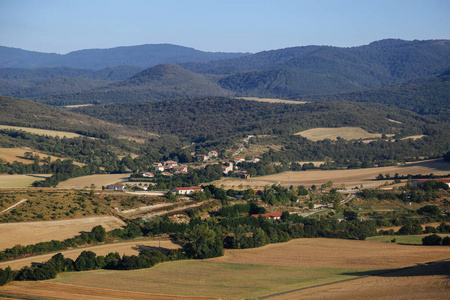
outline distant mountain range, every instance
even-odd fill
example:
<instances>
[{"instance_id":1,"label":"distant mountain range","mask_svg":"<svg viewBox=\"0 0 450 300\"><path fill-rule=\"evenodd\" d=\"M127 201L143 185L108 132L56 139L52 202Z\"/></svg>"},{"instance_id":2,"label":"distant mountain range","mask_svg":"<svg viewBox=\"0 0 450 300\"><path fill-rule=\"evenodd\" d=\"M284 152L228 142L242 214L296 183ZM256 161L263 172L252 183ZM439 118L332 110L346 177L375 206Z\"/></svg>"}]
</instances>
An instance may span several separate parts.
<instances>
[{"instance_id":1,"label":"distant mountain range","mask_svg":"<svg viewBox=\"0 0 450 300\"><path fill-rule=\"evenodd\" d=\"M52 53L44 53L24 50L16 48L4 47L0 46L0 68L30 68L53 67L64 67L94 69L100 69L118 66L130 66L151 67L158 64L192 62L208 62L214 60L226 59L238 57L249 54L247 53L224 53L206 52L186 47L168 44L148 44L146 45L119 47L107 49L89 49L76 51L63 55Z\"/></svg>"},{"instance_id":2,"label":"distant mountain range","mask_svg":"<svg viewBox=\"0 0 450 300\"><path fill-rule=\"evenodd\" d=\"M287 98L296 99L312 95L339 94L415 82L439 75L450 69L450 40L407 41L390 39L374 42L365 46L346 48L323 46L296 47L250 54L236 53L207 53L189 48L171 45L149 45L98 50L85 50L73 52L66 55L45 54L9 48L0 48L0 66L19 65L18 61L33 61L37 66L51 63L55 68L20 69L14 68L0 69L0 94L9 96L26 98L55 105L90 103L131 102L149 101L176 98L211 96L250 96ZM439 99L448 92L448 85L440 84ZM164 64L145 68L157 63ZM352 97L358 94L342 96Z\"/></svg>"}]
</instances>

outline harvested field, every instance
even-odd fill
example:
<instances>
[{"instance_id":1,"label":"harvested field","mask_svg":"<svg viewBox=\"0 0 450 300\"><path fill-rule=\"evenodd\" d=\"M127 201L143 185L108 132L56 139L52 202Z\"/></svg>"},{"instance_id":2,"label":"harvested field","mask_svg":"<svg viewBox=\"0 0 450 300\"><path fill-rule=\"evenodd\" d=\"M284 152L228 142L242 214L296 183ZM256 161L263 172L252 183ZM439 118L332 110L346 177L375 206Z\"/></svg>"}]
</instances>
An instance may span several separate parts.
<instances>
[{"instance_id":1,"label":"harvested field","mask_svg":"<svg viewBox=\"0 0 450 300\"><path fill-rule=\"evenodd\" d=\"M27 175L0 175L0 189L11 188L20 188L31 187L31 184L36 181L42 181L46 179L48 177L52 176L52 174L29 174Z\"/></svg>"},{"instance_id":2,"label":"harvested field","mask_svg":"<svg viewBox=\"0 0 450 300\"><path fill-rule=\"evenodd\" d=\"M111 216L103 216L101 217L92 217L76 219L52 221L25 222L15 223L8 223L0 224L0 250L12 247L19 244L21 245L25 245L54 240L62 240L73 237L80 234L83 231L91 231L94 226L101 225L108 231L127 225L118 218Z\"/></svg>"},{"instance_id":3,"label":"harvested field","mask_svg":"<svg viewBox=\"0 0 450 300\"><path fill-rule=\"evenodd\" d=\"M289 185L297 186L302 185L308 187L312 185L320 185L332 180L334 187L340 187L344 184L347 188L360 187L362 184L364 188L377 187L384 184L385 180L379 181L375 179L378 174L389 174L393 175L397 173L401 176L406 176L409 174L428 174L432 173L436 175L446 175L450 174L450 164L440 160L427 160L429 161L411 162L404 165L375 168L360 169L340 170L313 170L293 172L293 171L265 176L255 177L248 179L242 179L226 178L213 182L217 186L224 186L225 190L233 186L238 187L241 183L244 189L250 187L256 189L260 189L267 185L280 184L287 187Z\"/></svg>"},{"instance_id":4,"label":"harvested field","mask_svg":"<svg viewBox=\"0 0 450 300\"><path fill-rule=\"evenodd\" d=\"M410 266L449 258L448 246L429 247L400 245L396 244L362 241L330 239L297 239L287 243L273 244L256 249L236 250L226 250L225 256L207 260L176 261L160 264L153 268L130 271L113 271L101 270L85 272L61 273L56 279L43 282L12 283L0 288L0 293L19 293L32 296L36 288L42 298L65 298L58 296L83 293L85 299L97 299L111 295L118 297L126 290L132 295L137 292L144 298L152 299L158 295L176 295L185 300L185 295L228 298L253 298L348 279L356 279L352 281L339 283L303 291L307 297L333 297L333 292L342 293L348 299L354 299L353 292L361 299L365 298L365 290L373 291L374 295L388 295L393 298L402 298L404 292L414 295L405 290L413 286L416 294L422 296L431 289L438 300L448 293L449 279L442 274L448 274L448 262L432 264L433 268L422 267L396 270ZM281 299L299 299L295 293L283 295ZM389 286L389 294L384 292L385 286ZM424 279L424 284L418 283L419 279Z\"/></svg>"},{"instance_id":5,"label":"harvested field","mask_svg":"<svg viewBox=\"0 0 450 300\"><path fill-rule=\"evenodd\" d=\"M301 101L287 100L275 98L267 98L249 97L237 97L238 99L242 99L252 101L264 102L271 103L276 103L293 104L297 105L300 104L304 104L308 103L305 101Z\"/></svg>"},{"instance_id":6,"label":"harvested field","mask_svg":"<svg viewBox=\"0 0 450 300\"><path fill-rule=\"evenodd\" d=\"M51 130L39 129L35 128L21 127L5 125L0 125L0 129L20 130L34 134L41 135L43 135L55 137L57 136L61 138L63 137L72 138L76 137L80 137L81 135L72 132L68 132Z\"/></svg>"},{"instance_id":7,"label":"harvested field","mask_svg":"<svg viewBox=\"0 0 450 300\"><path fill-rule=\"evenodd\" d=\"M18 270L25 266L29 266L35 263L42 263L49 260L54 255L57 253L62 253L66 257L75 260L82 251L90 251L94 252L98 255L106 256L108 254L112 252L117 252L121 255L139 255L139 249L148 247L155 248L159 247L159 240L140 239L138 240L129 241L107 244L88 247L84 247L68 250L60 251L49 254L35 256L4 262L0 262L0 268L5 268L9 266L14 270ZM178 244L175 244L169 240L161 240L161 248L168 249L176 249L180 247Z\"/></svg>"},{"instance_id":8,"label":"harvested field","mask_svg":"<svg viewBox=\"0 0 450 300\"><path fill-rule=\"evenodd\" d=\"M90 187L93 183L99 190L103 186L116 183L121 182L129 178L130 174L103 174L101 175L92 175L79 177L70 179L66 181L59 183L57 187L60 188L65 188L82 189L86 187Z\"/></svg>"},{"instance_id":9,"label":"harvested field","mask_svg":"<svg viewBox=\"0 0 450 300\"><path fill-rule=\"evenodd\" d=\"M32 155L39 155L41 160L48 157L50 157L50 162L52 162L58 159L59 159L63 160L64 158L49 155L35 151L30 149L14 148L0 148L0 159L2 159L6 161L7 162L12 163L15 161L20 162L26 164L31 164L35 161L23 158L25 156L25 152L30 152L34 154ZM75 165L84 166L85 164L74 162ZM43 165L43 164L42 160L39 165Z\"/></svg>"},{"instance_id":10,"label":"harvested field","mask_svg":"<svg viewBox=\"0 0 450 300\"><path fill-rule=\"evenodd\" d=\"M339 128L316 128L303 131L295 134L296 135L300 135L312 141L318 141L326 139L330 139L335 140L339 137L348 140L356 139L377 138L381 138L381 134L376 134L370 133L366 131L359 127L341 127Z\"/></svg>"}]
</instances>

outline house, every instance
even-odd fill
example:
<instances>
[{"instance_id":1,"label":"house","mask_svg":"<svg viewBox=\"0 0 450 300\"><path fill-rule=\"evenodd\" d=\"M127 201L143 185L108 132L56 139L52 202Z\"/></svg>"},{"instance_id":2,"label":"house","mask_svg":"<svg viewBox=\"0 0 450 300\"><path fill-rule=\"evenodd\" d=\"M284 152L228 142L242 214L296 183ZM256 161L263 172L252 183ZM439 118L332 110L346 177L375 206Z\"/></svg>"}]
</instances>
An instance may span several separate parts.
<instances>
[{"instance_id":1,"label":"house","mask_svg":"<svg viewBox=\"0 0 450 300\"><path fill-rule=\"evenodd\" d=\"M141 175L142 177L153 178L154 176L154 174L149 172L142 172Z\"/></svg>"},{"instance_id":2,"label":"house","mask_svg":"<svg viewBox=\"0 0 450 300\"><path fill-rule=\"evenodd\" d=\"M228 165L222 166L222 170L225 175L227 175L229 172L233 171L233 163L229 162Z\"/></svg>"},{"instance_id":3,"label":"house","mask_svg":"<svg viewBox=\"0 0 450 300\"><path fill-rule=\"evenodd\" d=\"M174 161L170 160L169 161L165 161L164 164L164 166L169 167L179 166L178 165L178 163Z\"/></svg>"},{"instance_id":4,"label":"house","mask_svg":"<svg viewBox=\"0 0 450 300\"><path fill-rule=\"evenodd\" d=\"M234 162L236 165L242 162L245 162L245 159L241 158L236 158L235 157Z\"/></svg>"},{"instance_id":5,"label":"house","mask_svg":"<svg viewBox=\"0 0 450 300\"><path fill-rule=\"evenodd\" d=\"M448 178L444 178L442 179L422 179L412 180L411 185L415 186L420 187L422 188L426 182L432 180L438 182L442 182L446 184L450 187L450 179Z\"/></svg>"},{"instance_id":6,"label":"house","mask_svg":"<svg viewBox=\"0 0 450 300\"><path fill-rule=\"evenodd\" d=\"M282 213L277 213L273 212L275 213L269 213L261 214L261 216L271 220L273 221L280 220L282 215ZM259 216L259 214L252 214L251 216L258 218Z\"/></svg>"},{"instance_id":7,"label":"house","mask_svg":"<svg viewBox=\"0 0 450 300\"><path fill-rule=\"evenodd\" d=\"M112 190L123 191L125 189L125 185L117 184L111 184L113 185L108 185L107 188L108 190Z\"/></svg>"},{"instance_id":8,"label":"house","mask_svg":"<svg viewBox=\"0 0 450 300\"><path fill-rule=\"evenodd\" d=\"M174 175L168 172L162 172L161 174L165 176L172 176Z\"/></svg>"},{"instance_id":9,"label":"house","mask_svg":"<svg viewBox=\"0 0 450 300\"><path fill-rule=\"evenodd\" d=\"M249 160L246 160L246 162L251 163L257 163L261 160L258 158L253 158Z\"/></svg>"},{"instance_id":10,"label":"house","mask_svg":"<svg viewBox=\"0 0 450 300\"><path fill-rule=\"evenodd\" d=\"M214 151L210 151L209 150L208 155L209 158L218 157L218 152Z\"/></svg>"},{"instance_id":11,"label":"house","mask_svg":"<svg viewBox=\"0 0 450 300\"><path fill-rule=\"evenodd\" d=\"M188 173L188 167L186 165L183 165L179 166L174 166L173 169L175 172L176 173Z\"/></svg>"},{"instance_id":12,"label":"house","mask_svg":"<svg viewBox=\"0 0 450 300\"><path fill-rule=\"evenodd\" d=\"M198 161L202 161L203 162L208 160L209 158L209 156L201 154L197 155L196 156L196 157Z\"/></svg>"},{"instance_id":13,"label":"house","mask_svg":"<svg viewBox=\"0 0 450 300\"><path fill-rule=\"evenodd\" d=\"M251 175L246 171L235 171L235 175L241 177L239 178L247 179L251 177Z\"/></svg>"},{"instance_id":14,"label":"house","mask_svg":"<svg viewBox=\"0 0 450 300\"><path fill-rule=\"evenodd\" d=\"M194 192L202 192L204 191L203 188L199 187L179 187L172 190L172 191L174 195L188 195Z\"/></svg>"}]
</instances>

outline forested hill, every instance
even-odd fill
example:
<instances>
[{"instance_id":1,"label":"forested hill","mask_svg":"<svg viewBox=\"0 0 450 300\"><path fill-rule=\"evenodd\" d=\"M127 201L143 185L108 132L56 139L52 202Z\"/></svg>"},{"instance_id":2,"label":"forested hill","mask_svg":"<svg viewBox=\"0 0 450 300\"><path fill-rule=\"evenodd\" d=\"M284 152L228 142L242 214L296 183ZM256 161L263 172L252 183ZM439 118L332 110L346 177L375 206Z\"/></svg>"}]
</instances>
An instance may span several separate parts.
<instances>
[{"instance_id":1,"label":"forested hill","mask_svg":"<svg viewBox=\"0 0 450 300\"><path fill-rule=\"evenodd\" d=\"M111 84L105 87L98 88L87 92L45 97L41 97L38 101L55 105L64 105L86 103L91 103L128 102L151 101L172 98L182 98L212 96L231 96L232 93L222 88L214 82L207 79L204 75L191 72L184 69L177 65L170 64L156 66L145 70L139 73L127 80Z\"/></svg>"},{"instance_id":2,"label":"forested hill","mask_svg":"<svg viewBox=\"0 0 450 300\"><path fill-rule=\"evenodd\" d=\"M171 134L194 141L199 138L209 136L209 139L216 138L241 137L247 134L270 135L290 135L303 130L319 127L332 127L351 126L362 127L370 132L383 133L396 133L400 135L423 134L429 126L433 126L434 121L421 117L414 113L402 110L389 108L378 104L343 102L332 102L312 103L303 105L281 104L275 104L217 97L171 100L141 103L123 103L100 105L79 108L75 111L106 120L111 120L120 124L131 125L160 134Z\"/></svg>"},{"instance_id":3,"label":"forested hill","mask_svg":"<svg viewBox=\"0 0 450 300\"><path fill-rule=\"evenodd\" d=\"M235 92L242 96L267 96L284 97L299 95L332 93L397 84L423 77L437 75L450 68L450 40L411 41L395 40L382 40L364 46L348 48L343 48L324 46L299 47L262 52L239 58L212 62L204 64L181 64L185 69L200 73L220 74L225 77L218 82L225 88Z\"/></svg>"},{"instance_id":4,"label":"forested hill","mask_svg":"<svg viewBox=\"0 0 450 300\"><path fill-rule=\"evenodd\" d=\"M201 62L208 62L214 60L231 58L246 55L245 53L206 52L186 47L168 44L148 44L146 45L117 47L108 49L89 49L76 51L63 55L52 53L44 53L0 46L0 68L28 68L51 67L67 67L93 69L99 69L124 65L148 67L166 63Z\"/></svg>"},{"instance_id":5,"label":"forested hill","mask_svg":"<svg viewBox=\"0 0 450 300\"><path fill-rule=\"evenodd\" d=\"M319 95L296 97L291 98L309 102L314 101L349 101L375 103L380 103L389 106L409 110L422 115L438 115L448 118L450 117L450 70L440 75L433 77L419 80L406 84L366 90L337 94Z\"/></svg>"},{"instance_id":6,"label":"forested hill","mask_svg":"<svg viewBox=\"0 0 450 300\"><path fill-rule=\"evenodd\" d=\"M28 100L0 96L0 125L8 125L44 129L73 132L88 136L94 137L111 136L115 137L126 136L131 137L146 136L150 136L150 134L136 129L132 129L95 118L54 107L43 104L36 103Z\"/></svg>"}]
</instances>

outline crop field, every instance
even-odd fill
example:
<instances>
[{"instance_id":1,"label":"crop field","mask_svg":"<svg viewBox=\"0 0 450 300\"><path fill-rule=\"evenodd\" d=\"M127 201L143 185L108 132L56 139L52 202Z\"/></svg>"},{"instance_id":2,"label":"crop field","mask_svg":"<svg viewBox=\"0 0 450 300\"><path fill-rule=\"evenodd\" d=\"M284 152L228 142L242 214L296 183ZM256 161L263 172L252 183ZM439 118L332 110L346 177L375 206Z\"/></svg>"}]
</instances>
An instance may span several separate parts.
<instances>
[{"instance_id":1,"label":"crop field","mask_svg":"<svg viewBox=\"0 0 450 300\"><path fill-rule=\"evenodd\" d=\"M56 253L62 253L66 257L74 260L79 256L82 251L91 251L99 255L105 256L112 252L117 252L121 255L139 255L139 249L148 247L153 248L159 248L159 244L163 249L176 249L181 247L169 240L162 240L161 243L157 240L143 239L138 240L128 241L93 246L89 247L84 247L56 252L54 253L35 256L4 262L0 262L0 268L5 268L9 265L14 270L18 270L25 266L29 266L34 263L42 263L49 260Z\"/></svg>"},{"instance_id":2,"label":"crop field","mask_svg":"<svg viewBox=\"0 0 450 300\"><path fill-rule=\"evenodd\" d=\"M0 174L0 189L11 188L22 188L31 187L31 184L36 181L41 181L45 180L45 178L49 177L53 174L39 174L17 175L8 175Z\"/></svg>"},{"instance_id":3,"label":"crop field","mask_svg":"<svg viewBox=\"0 0 450 300\"><path fill-rule=\"evenodd\" d=\"M299 101L287 100L275 98L268 98L250 97L237 97L238 99L242 99L252 101L264 102L271 103L277 103L292 104L297 105L301 104L305 104L308 102L303 101Z\"/></svg>"},{"instance_id":4,"label":"crop field","mask_svg":"<svg viewBox=\"0 0 450 300\"><path fill-rule=\"evenodd\" d=\"M60 188L66 188L81 189L89 187L93 184L97 189L101 189L101 187L123 181L129 178L130 174L104 174L100 175L92 175L79 177L70 179L66 181L59 183L57 187Z\"/></svg>"},{"instance_id":5,"label":"crop field","mask_svg":"<svg viewBox=\"0 0 450 300\"><path fill-rule=\"evenodd\" d=\"M436 175L446 175L450 174L450 164L443 162L443 160L429 160L427 161L413 162L402 165L385 167L361 169L337 170L317 170L299 171L295 172L291 171L271 175L256 177L248 179L226 178L213 182L217 186L222 186L226 189L233 187L238 188L241 184L244 189L250 187L256 189L260 189L267 185L280 184L284 186L292 185L295 186L303 185L307 187L314 185L318 186L329 181L333 182L333 187L343 187L350 188L363 186L364 188L377 187L384 184L385 180L380 181L375 179L378 174L390 174L392 177L396 172L401 176L406 176L409 174L421 174L426 175L432 173Z\"/></svg>"},{"instance_id":6,"label":"crop field","mask_svg":"<svg viewBox=\"0 0 450 300\"><path fill-rule=\"evenodd\" d=\"M300 135L312 141L318 141L326 139L330 139L335 140L340 137L347 140L358 139L377 138L381 138L381 134L376 134L370 133L366 131L359 127L341 127L339 128L316 128L303 131L295 134L296 135Z\"/></svg>"},{"instance_id":7,"label":"crop field","mask_svg":"<svg viewBox=\"0 0 450 300\"><path fill-rule=\"evenodd\" d=\"M5 125L0 125L0 129L23 130L22 131L28 132L33 134L50 136L55 137L57 136L61 138L63 137L72 138L76 137L80 137L81 135L72 132L68 132L51 130L39 129L35 128L21 127Z\"/></svg>"},{"instance_id":8,"label":"crop field","mask_svg":"<svg viewBox=\"0 0 450 300\"><path fill-rule=\"evenodd\" d=\"M20 162L25 164L29 164L33 163L33 160L31 160L23 158L24 157L26 152L31 152L35 157L35 155L39 155L41 160L43 159L49 157L50 157L50 162L52 162L58 159L64 160L64 158L54 156L34 151L29 149L15 148L0 148L0 160L3 160L2 159L6 162L12 163L15 161ZM73 163L76 165L83 166L84 164L76 162ZM41 165L44 163L41 161L40 164Z\"/></svg>"},{"instance_id":9,"label":"crop field","mask_svg":"<svg viewBox=\"0 0 450 300\"><path fill-rule=\"evenodd\" d=\"M390 289L392 297L402 296L406 289L416 283L421 273L415 274L413 269L402 270L402 268L449 258L448 246L434 246L432 251L427 247L365 241L330 239L297 239L287 243L271 244L260 248L240 250L227 250L223 257L206 260L193 260L162 263L153 268L130 271L115 271L101 270L86 272L63 273L53 280L42 282L13 283L0 288L0 293L20 293L29 296L38 289L41 297L54 298L69 291L88 299L100 299L101 296L112 295L118 298L127 290L134 298L136 293L141 293L141 298L164 299L162 295L177 295L185 300L185 295L233 299L254 298L347 279L355 280L307 290L302 292L313 292L311 297L321 298L321 294L313 291L325 290L323 296L328 296L328 289L344 285L336 291L345 294L347 287L352 292L354 283L363 291L367 288L373 290L382 289L389 279L394 281L398 290ZM434 269L437 273L427 274L426 285L417 285L415 292L420 295L429 290L428 284L434 287L434 296L448 292L449 279ZM275 299L299 299L290 297L296 293L275 297ZM401 282L406 288L402 288L397 282ZM448 263L444 266L448 274ZM411 276L406 278L405 272Z\"/></svg>"},{"instance_id":10,"label":"crop field","mask_svg":"<svg viewBox=\"0 0 450 300\"><path fill-rule=\"evenodd\" d=\"M94 226L101 225L108 231L127 225L118 218L111 216L101 216L99 217L91 217L75 219L51 221L24 222L16 223L4 223L0 224L0 251L17 245L25 245L54 240L62 240L73 237L80 234L83 231L91 231Z\"/></svg>"}]
</instances>

